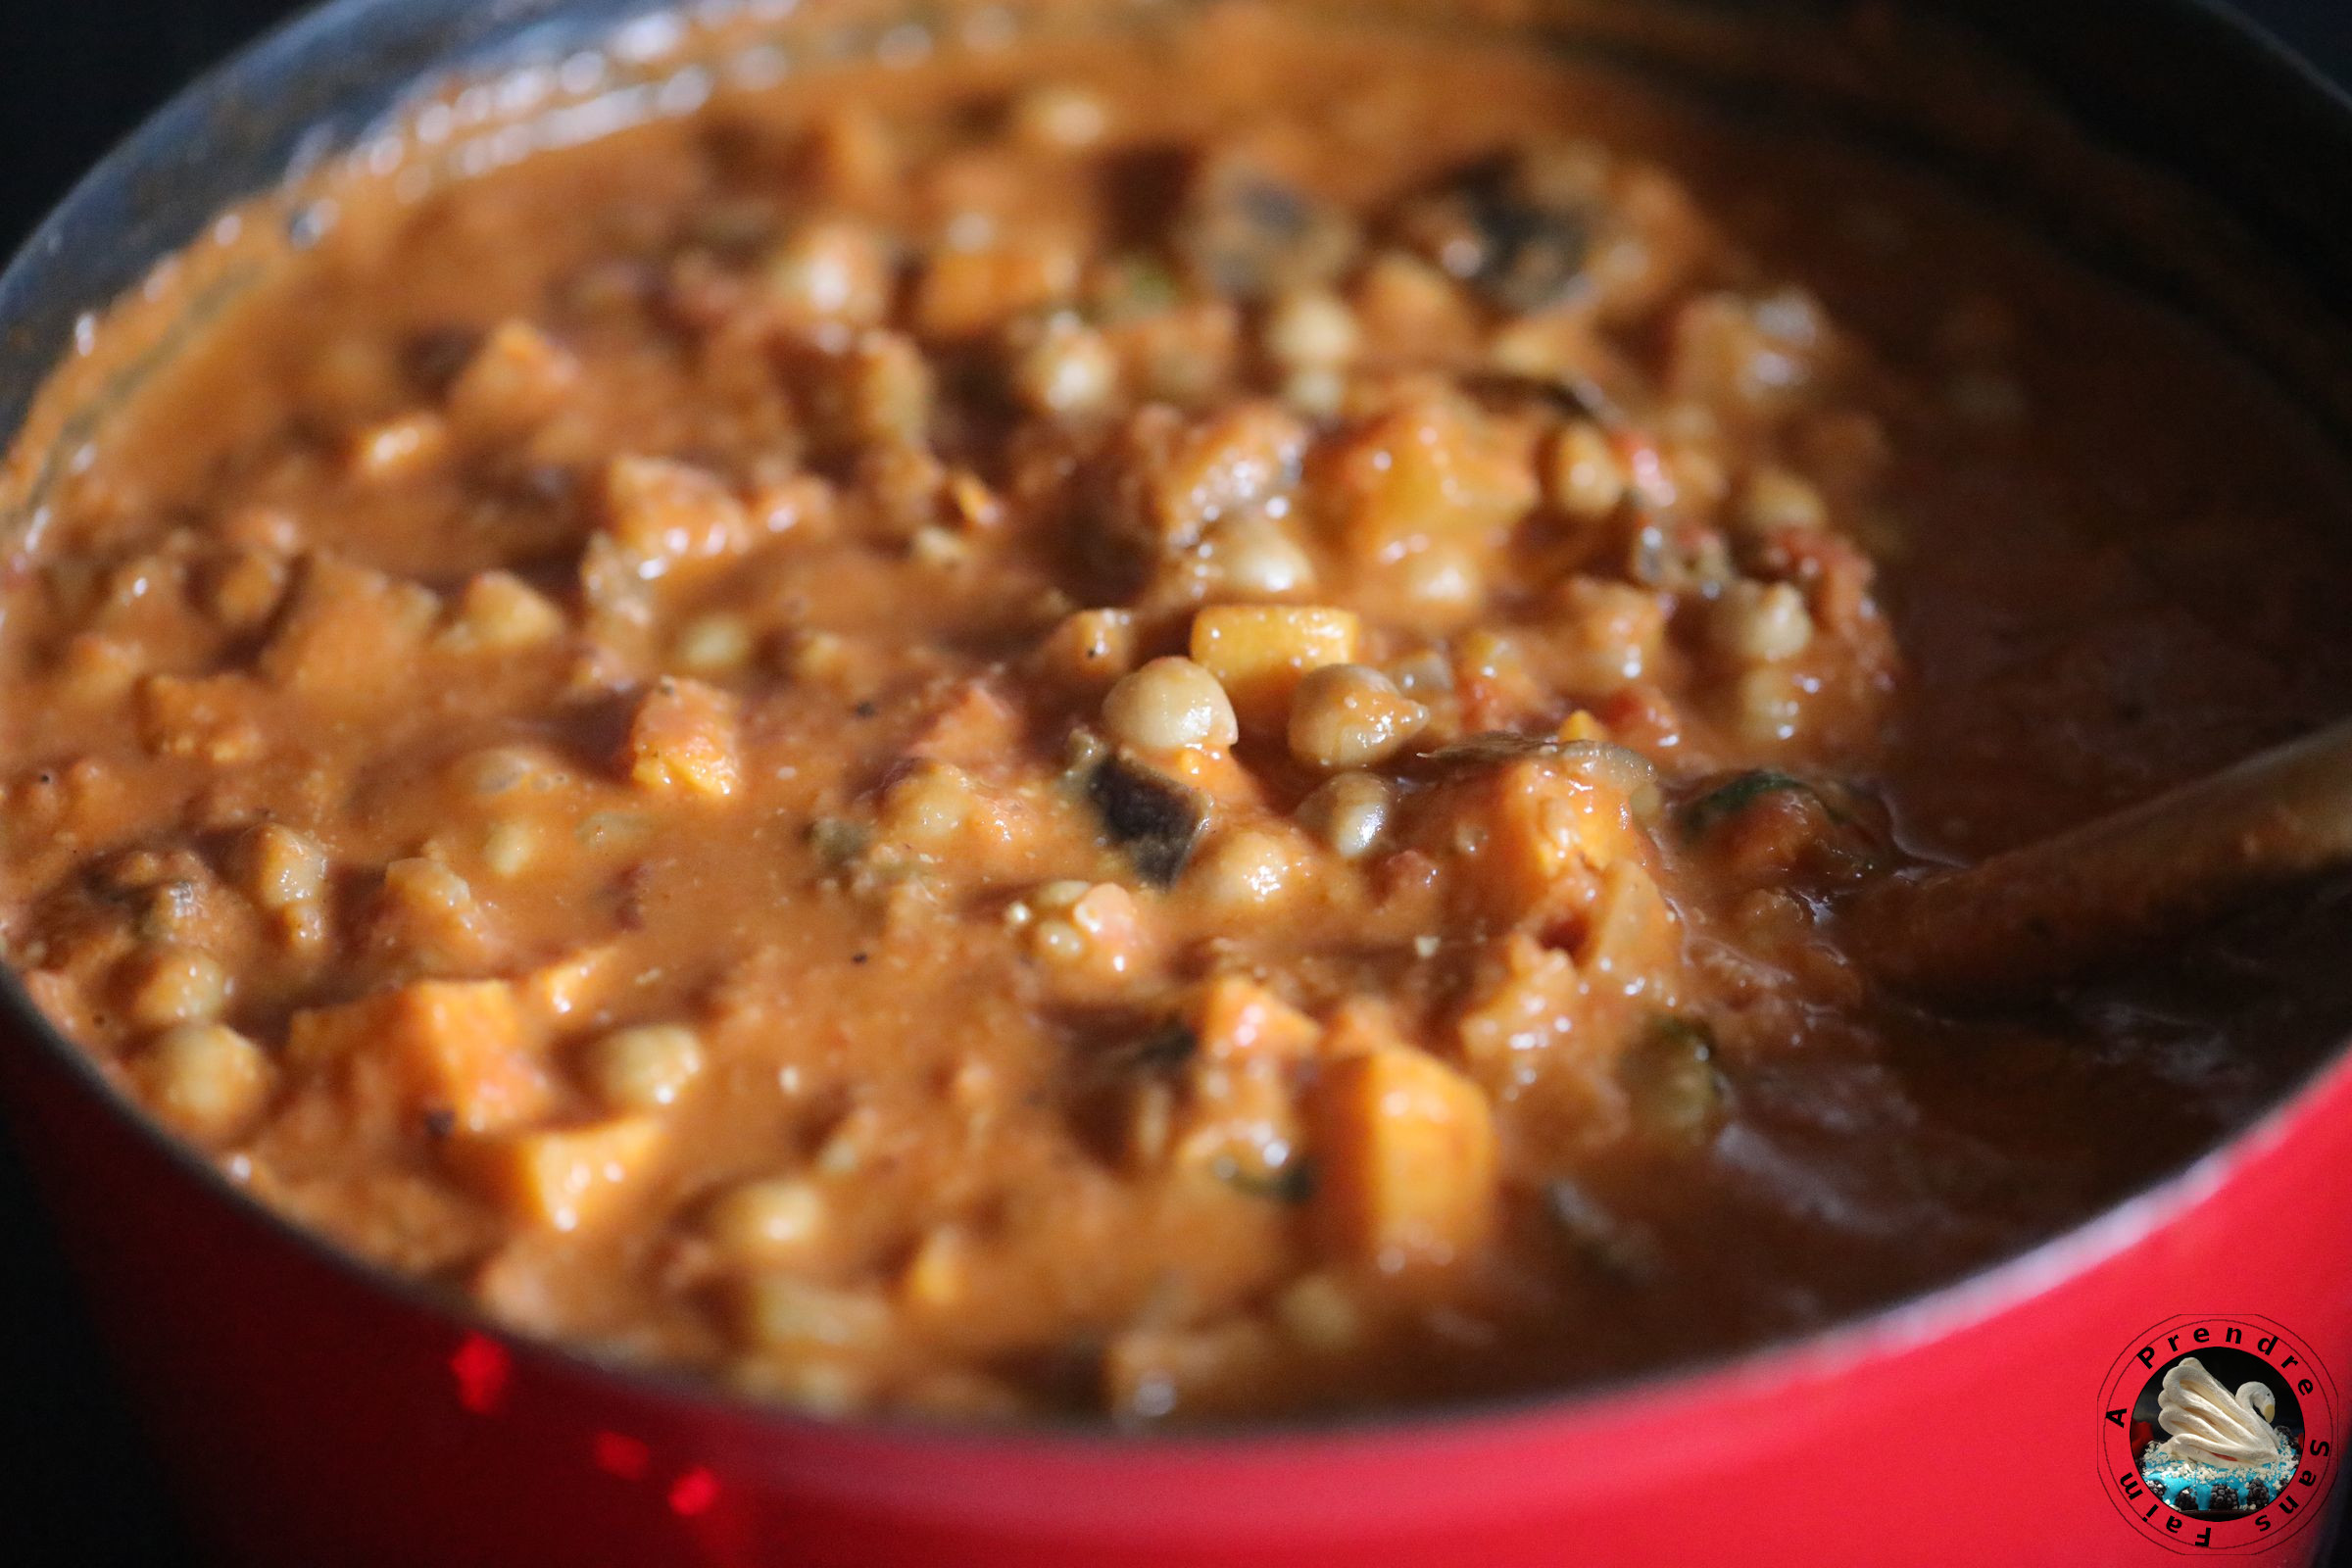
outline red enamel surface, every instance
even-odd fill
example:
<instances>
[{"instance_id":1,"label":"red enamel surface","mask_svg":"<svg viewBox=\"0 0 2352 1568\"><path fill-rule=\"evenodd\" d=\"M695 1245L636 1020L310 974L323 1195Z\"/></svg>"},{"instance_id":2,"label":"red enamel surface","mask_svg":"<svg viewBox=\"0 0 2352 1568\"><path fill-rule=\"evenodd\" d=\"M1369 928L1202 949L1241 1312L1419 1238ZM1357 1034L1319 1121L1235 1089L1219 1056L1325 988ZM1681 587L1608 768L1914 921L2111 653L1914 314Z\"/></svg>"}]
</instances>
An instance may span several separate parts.
<instances>
[{"instance_id":1,"label":"red enamel surface","mask_svg":"<svg viewBox=\"0 0 2352 1568\"><path fill-rule=\"evenodd\" d=\"M1756 1560L1934 1565L2133 1563L2171 1560L2166 1546L2133 1535L2103 1494L2095 1456L2100 1378L2144 1327L2180 1312L2261 1314L2290 1325L2341 1374L2352 1367L2352 1064L2340 1063L2284 1112L2165 1193L2012 1268L1890 1316L1706 1375L1512 1412L1232 1441L1128 1443L1035 1434L968 1437L788 1422L678 1395L493 1338L369 1284L206 1188L46 1054L15 1042L0 1056L22 1142L65 1222L93 1299L202 1527L249 1563L411 1568L419 1563L716 1565L851 1563L1354 1565L1616 1563ZM2003 1389L2004 1443L1968 1443L1965 1468L1948 1458L1988 1391ZM2307 1561L2327 1533L2306 1527L2269 1560Z\"/></svg>"}]
</instances>

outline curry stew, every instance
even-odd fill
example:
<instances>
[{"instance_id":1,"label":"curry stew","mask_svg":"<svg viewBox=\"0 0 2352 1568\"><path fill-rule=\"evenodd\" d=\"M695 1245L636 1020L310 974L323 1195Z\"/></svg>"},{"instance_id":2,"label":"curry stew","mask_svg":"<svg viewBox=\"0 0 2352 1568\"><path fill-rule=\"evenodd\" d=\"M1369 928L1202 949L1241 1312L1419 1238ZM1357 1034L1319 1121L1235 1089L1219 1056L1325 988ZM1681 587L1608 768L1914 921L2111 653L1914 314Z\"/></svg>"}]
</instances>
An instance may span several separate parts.
<instances>
[{"instance_id":1,"label":"curry stew","mask_svg":"<svg viewBox=\"0 0 2352 1568\"><path fill-rule=\"evenodd\" d=\"M2278 394L2200 333L1926 179L1799 132L1772 133L1597 67L1482 43L1342 30L1241 6L1144 36L821 74L439 187L350 191L341 221L276 270L80 452L0 581L0 935L32 998L141 1104L273 1209L513 1326L811 1409L1184 1423L1571 1386L1765 1341L1933 1285L2056 1232L2193 1155L2294 1080L2351 1010L2296 977L2295 925L2223 935L2020 1011L1946 1017L1884 993L1841 946L1840 906L1873 877L2034 839L2338 712L2352 672L2343 468Z\"/></svg>"}]
</instances>

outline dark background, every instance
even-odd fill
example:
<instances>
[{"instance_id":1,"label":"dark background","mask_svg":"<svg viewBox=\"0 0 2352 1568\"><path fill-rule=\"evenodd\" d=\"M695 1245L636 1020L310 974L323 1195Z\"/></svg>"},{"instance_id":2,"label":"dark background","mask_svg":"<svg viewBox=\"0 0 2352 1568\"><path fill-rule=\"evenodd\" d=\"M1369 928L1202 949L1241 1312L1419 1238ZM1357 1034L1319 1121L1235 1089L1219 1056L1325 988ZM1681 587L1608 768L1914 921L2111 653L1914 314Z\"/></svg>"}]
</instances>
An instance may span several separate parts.
<instances>
[{"instance_id":1,"label":"dark background","mask_svg":"<svg viewBox=\"0 0 2352 1568\"><path fill-rule=\"evenodd\" d=\"M184 1563L152 1468L75 1306L20 1168L0 1147L0 1562L30 1568L123 1564L175 1568ZM0 43L0 246L9 249L88 165L168 94L242 41L298 7L282 0L14 0ZM2338 77L2352 82L2352 0L2238 0L2239 4Z\"/></svg>"}]
</instances>

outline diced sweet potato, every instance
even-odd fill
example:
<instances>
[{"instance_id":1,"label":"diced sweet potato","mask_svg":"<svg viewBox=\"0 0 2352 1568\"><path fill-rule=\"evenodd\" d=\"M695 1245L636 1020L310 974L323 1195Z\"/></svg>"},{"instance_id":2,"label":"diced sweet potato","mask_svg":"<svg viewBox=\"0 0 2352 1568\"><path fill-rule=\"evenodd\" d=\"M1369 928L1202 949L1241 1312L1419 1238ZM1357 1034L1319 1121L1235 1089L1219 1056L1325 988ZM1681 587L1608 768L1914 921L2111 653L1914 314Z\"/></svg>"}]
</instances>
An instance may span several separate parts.
<instances>
[{"instance_id":1,"label":"diced sweet potato","mask_svg":"<svg viewBox=\"0 0 2352 1568\"><path fill-rule=\"evenodd\" d=\"M1313 667L1354 662L1360 638L1360 621L1353 612L1329 607L1230 605L1205 608L1194 619L1190 641L1190 657L1219 678L1246 729L1275 731L1287 723L1291 700L1300 678Z\"/></svg>"},{"instance_id":2,"label":"diced sweet potato","mask_svg":"<svg viewBox=\"0 0 2352 1568\"><path fill-rule=\"evenodd\" d=\"M658 1161L664 1145L663 1125L657 1117L629 1116L582 1127L513 1134L468 1147L461 1157L487 1194L519 1223L569 1233L593 1224L622 1205Z\"/></svg>"},{"instance_id":3,"label":"diced sweet potato","mask_svg":"<svg viewBox=\"0 0 2352 1568\"><path fill-rule=\"evenodd\" d=\"M298 1011L291 1020L287 1056L298 1072L322 1072L364 1055L389 1061L407 1110L420 1118L446 1112L463 1131L487 1134L527 1123L545 1111L553 1092L538 1056L534 1030L528 1027L512 986L500 981L425 981L384 992L342 1005Z\"/></svg>"},{"instance_id":4,"label":"diced sweet potato","mask_svg":"<svg viewBox=\"0 0 2352 1568\"><path fill-rule=\"evenodd\" d=\"M1373 419L1328 452L1313 478L1316 501L1342 543L1360 562L1391 562L1422 542L1445 539L1484 542L1514 523L1535 506L1538 495L1531 445L1524 436L1446 397L1432 397L1411 402Z\"/></svg>"},{"instance_id":5,"label":"diced sweet potato","mask_svg":"<svg viewBox=\"0 0 2352 1568\"><path fill-rule=\"evenodd\" d=\"M1599 894L1577 953L1579 964L1593 984L1628 993L1662 993L1679 956L1680 929L1674 912L1648 870L1631 857L1614 859L1601 873Z\"/></svg>"},{"instance_id":6,"label":"diced sweet potato","mask_svg":"<svg viewBox=\"0 0 2352 1568\"><path fill-rule=\"evenodd\" d=\"M148 747L161 756L199 759L220 766L255 760L265 749L266 739L259 715L266 710L267 690L249 676L234 672L202 677L150 676L139 687L141 731Z\"/></svg>"},{"instance_id":7,"label":"diced sweet potato","mask_svg":"<svg viewBox=\"0 0 2352 1568\"><path fill-rule=\"evenodd\" d=\"M527 1016L547 1026L575 1015L586 1018L602 1004L621 979L620 950L617 945L610 944L581 949L529 972L517 983L518 1003Z\"/></svg>"},{"instance_id":8,"label":"diced sweet potato","mask_svg":"<svg viewBox=\"0 0 2352 1568\"><path fill-rule=\"evenodd\" d=\"M718 798L732 794L740 781L736 721L731 699L724 693L700 681L664 678L640 701L624 746L624 762L632 779L645 789Z\"/></svg>"},{"instance_id":9,"label":"diced sweet potato","mask_svg":"<svg viewBox=\"0 0 2352 1568\"><path fill-rule=\"evenodd\" d=\"M640 575L660 575L677 563L720 558L746 551L763 531L738 498L712 474L687 465L662 459L622 457L608 465L602 485L606 532L637 566Z\"/></svg>"},{"instance_id":10,"label":"diced sweet potato","mask_svg":"<svg viewBox=\"0 0 2352 1568\"><path fill-rule=\"evenodd\" d=\"M1560 1040L1578 1031L1586 1009L1587 995L1570 954L1546 946L1524 933L1514 933L1486 956L1457 1024L1458 1034L1468 1068L1494 1091L1511 1087L1517 1078L1537 1069Z\"/></svg>"},{"instance_id":11,"label":"diced sweet potato","mask_svg":"<svg viewBox=\"0 0 2352 1568\"><path fill-rule=\"evenodd\" d=\"M1490 1233L1495 1215L1497 1181L1495 1142L1490 1103L1475 1083L1435 1058L1411 1048L1390 1048L1337 1062L1327 1069L1311 1101L1311 1146L1320 1163L1314 1213L1326 1247L1387 1270L1449 1263L1474 1251Z\"/></svg>"},{"instance_id":12,"label":"diced sweet potato","mask_svg":"<svg viewBox=\"0 0 2352 1568\"><path fill-rule=\"evenodd\" d=\"M1213 1059L1297 1057L1311 1054L1322 1032L1314 1019L1287 1004L1258 982L1240 975L1222 975L1207 981L1200 989L1194 1005L1193 1027L1202 1054Z\"/></svg>"},{"instance_id":13,"label":"diced sweet potato","mask_svg":"<svg viewBox=\"0 0 2352 1568\"><path fill-rule=\"evenodd\" d=\"M1243 402L1203 418L1189 419L1163 405L1147 406L1126 422L1116 443L1112 511L1122 530L1152 551L1188 548L1214 522L1265 503L1295 483L1308 443L1308 430L1291 411L1270 402Z\"/></svg>"},{"instance_id":14,"label":"diced sweet potato","mask_svg":"<svg viewBox=\"0 0 2352 1568\"><path fill-rule=\"evenodd\" d=\"M973 681L962 684L928 719L907 748L909 755L968 769L984 769L1016 755L1022 739L1022 716L1005 699L985 682Z\"/></svg>"},{"instance_id":15,"label":"diced sweet potato","mask_svg":"<svg viewBox=\"0 0 2352 1568\"><path fill-rule=\"evenodd\" d=\"M1468 1072L1495 1096L1510 1094L1515 1126L1543 1128L1537 1147L1563 1152L1606 1142L1624 1131L1626 1105L1614 1069L1627 1042L1625 999L1602 996L1568 955L1516 932L1484 957L1456 1028Z\"/></svg>"},{"instance_id":16,"label":"diced sweet potato","mask_svg":"<svg viewBox=\"0 0 2352 1568\"><path fill-rule=\"evenodd\" d=\"M264 677L276 686L323 700L359 699L393 693L410 669L439 612L436 596L422 586L323 555L307 560L289 608L258 663Z\"/></svg>"},{"instance_id":17,"label":"diced sweet potato","mask_svg":"<svg viewBox=\"0 0 2352 1568\"><path fill-rule=\"evenodd\" d=\"M1414 840L1433 854L1453 859L1459 869L1453 881L1469 908L1495 926L1553 920L1581 911L1598 892L1597 874L1634 847L1637 837L1625 799L1608 788L1572 775L1540 759L1523 759L1485 768L1435 793L1420 809Z\"/></svg>"}]
</instances>

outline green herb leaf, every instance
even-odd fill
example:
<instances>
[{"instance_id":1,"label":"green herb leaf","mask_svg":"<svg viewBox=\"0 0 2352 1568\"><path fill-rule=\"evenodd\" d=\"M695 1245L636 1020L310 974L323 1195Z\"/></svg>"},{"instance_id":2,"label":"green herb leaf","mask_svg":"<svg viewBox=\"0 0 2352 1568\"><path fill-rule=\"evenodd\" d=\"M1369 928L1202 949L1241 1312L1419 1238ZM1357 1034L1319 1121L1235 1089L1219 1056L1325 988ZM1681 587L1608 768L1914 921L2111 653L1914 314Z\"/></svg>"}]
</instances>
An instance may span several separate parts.
<instances>
[{"instance_id":1,"label":"green herb leaf","mask_svg":"<svg viewBox=\"0 0 2352 1568\"><path fill-rule=\"evenodd\" d=\"M1273 1170L1250 1169L1229 1155L1221 1155L1212 1163L1211 1170L1218 1178L1248 1196L1288 1204L1299 1204L1311 1200L1318 1186L1318 1173L1311 1157L1298 1157Z\"/></svg>"},{"instance_id":2,"label":"green herb leaf","mask_svg":"<svg viewBox=\"0 0 2352 1568\"><path fill-rule=\"evenodd\" d=\"M1742 773L1684 806L1678 819L1687 840L1700 840L1717 825L1742 811L1759 800L1777 793L1799 792L1820 800L1819 791L1802 779L1771 769L1757 769Z\"/></svg>"}]
</instances>

